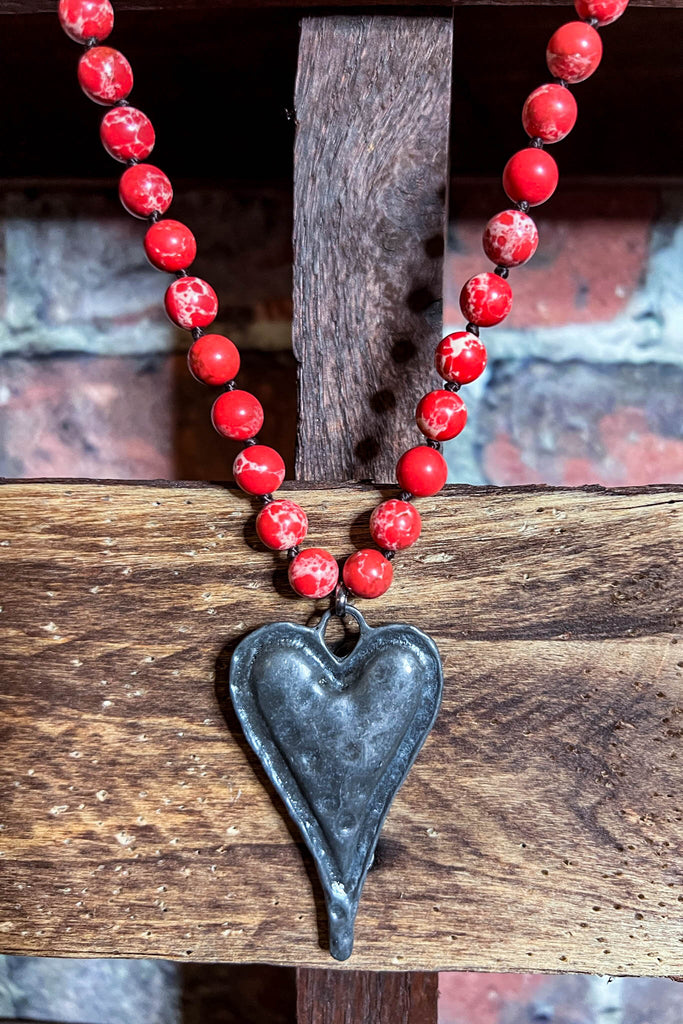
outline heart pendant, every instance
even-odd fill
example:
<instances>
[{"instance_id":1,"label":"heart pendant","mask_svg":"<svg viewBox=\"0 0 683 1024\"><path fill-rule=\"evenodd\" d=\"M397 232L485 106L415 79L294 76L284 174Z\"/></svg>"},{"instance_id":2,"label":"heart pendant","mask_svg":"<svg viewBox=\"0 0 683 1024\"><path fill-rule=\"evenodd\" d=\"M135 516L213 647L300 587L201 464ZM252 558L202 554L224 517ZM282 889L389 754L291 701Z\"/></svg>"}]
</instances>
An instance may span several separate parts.
<instances>
[{"instance_id":1,"label":"heart pendant","mask_svg":"<svg viewBox=\"0 0 683 1024\"><path fill-rule=\"evenodd\" d=\"M331 955L341 961L352 953L355 918L362 889L388 808L430 731L440 706L443 682L440 657L434 641L419 629L399 623L371 629L356 608L349 605L346 610L359 622L359 636L355 647L346 657L336 657L325 644L324 634L331 612L326 612L316 628L280 622L260 627L237 645L230 664L230 691L234 707L248 741L296 823L314 859L324 892L329 922Z\"/></svg>"}]
</instances>

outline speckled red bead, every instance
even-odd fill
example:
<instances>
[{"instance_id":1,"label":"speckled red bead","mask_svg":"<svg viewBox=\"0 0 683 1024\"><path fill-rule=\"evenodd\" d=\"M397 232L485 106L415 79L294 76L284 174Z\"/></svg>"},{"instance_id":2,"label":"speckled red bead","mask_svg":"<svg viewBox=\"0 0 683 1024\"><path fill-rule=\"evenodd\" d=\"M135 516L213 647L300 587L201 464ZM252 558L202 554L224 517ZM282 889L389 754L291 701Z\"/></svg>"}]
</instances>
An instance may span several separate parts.
<instances>
[{"instance_id":1,"label":"speckled red bead","mask_svg":"<svg viewBox=\"0 0 683 1024\"><path fill-rule=\"evenodd\" d=\"M187 226L176 220L168 218L160 220L149 227L144 240L144 246L147 257L151 264L158 269L169 272L174 272L187 269L195 259L197 248L194 236Z\"/></svg>"},{"instance_id":2,"label":"speckled red bead","mask_svg":"<svg viewBox=\"0 0 683 1024\"><path fill-rule=\"evenodd\" d=\"M226 337L216 334L205 334L194 341L188 352L188 365L191 373L199 381L210 386L221 386L234 379L239 371L240 363L239 353L235 345Z\"/></svg>"},{"instance_id":3,"label":"speckled red bead","mask_svg":"<svg viewBox=\"0 0 683 1024\"><path fill-rule=\"evenodd\" d=\"M347 558L343 567L343 581L347 588L358 597L370 599L383 595L389 588L393 579L393 570L390 562L378 551L368 548L357 551Z\"/></svg>"},{"instance_id":4,"label":"speckled red bead","mask_svg":"<svg viewBox=\"0 0 683 1024\"><path fill-rule=\"evenodd\" d=\"M257 444L249 446L239 453L233 462L233 473L236 483L247 493L254 495L265 495L277 490L283 482L285 475L285 464L279 453L271 447Z\"/></svg>"},{"instance_id":5,"label":"speckled red bead","mask_svg":"<svg viewBox=\"0 0 683 1024\"><path fill-rule=\"evenodd\" d=\"M467 321L480 327L490 327L496 325L506 318L512 307L512 292L508 282L493 272L485 272L474 276L465 283L460 295L460 308Z\"/></svg>"},{"instance_id":6,"label":"speckled red bead","mask_svg":"<svg viewBox=\"0 0 683 1024\"><path fill-rule=\"evenodd\" d=\"M256 435L263 425L264 415L262 405L255 396L243 390L236 389L222 393L214 403L211 414L212 422L216 430L224 436L232 440L246 440Z\"/></svg>"},{"instance_id":7,"label":"speckled red bead","mask_svg":"<svg viewBox=\"0 0 683 1024\"><path fill-rule=\"evenodd\" d=\"M370 517L370 535L379 548L392 551L405 549L417 541L421 532L421 518L415 506L399 499L389 499L376 506Z\"/></svg>"},{"instance_id":8,"label":"speckled red bead","mask_svg":"<svg viewBox=\"0 0 683 1024\"><path fill-rule=\"evenodd\" d=\"M331 554L323 548L308 548L300 552L290 563L288 569L288 576L290 584L296 593L301 596L315 599L327 596L333 591L337 584L339 575L339 571L337 563Z\"/></svg>"},{"instance_id":9,"label":"speckled red bead","mask_svg":"<svg viewBox=\"0 0 683 1024\"><path fill-rule=\"evenodd\" d=\"M286 499L277 499L267 504L259 513L256 520L256 531L259 538L264 545L273 550L286 550L300 544L306 536L308 529L308 518L303 508L293 501Z\"/></svg>"},{"instance_id":10,"label":"speckled red bead","mask_svg":"<svg viewBox=\"0 0 683 1024\"><path fill-rule=\"evenodd\" d=\"M487 224L483 236L483 249L488 258L498 266L511 267L521 266L532 258L537 249L539 238L535 223L529 215L517 209L508 209L492 217Z\"/></svg>"},{"instance_id":11,"label":"speckled red bead","mask_svg":"<svg viewBox=\"0 0 683 1024\"><path fill-rule=\"evenodd\" d=\"M515 153L508 161L503 171L503 186L508 197L515 202L526 201L531 206L537 206L548 200L558 185L559 174L556 162L551 155L542 149L529 147Z\"/></svg>"},{"instance_id":12,"label":"speckled red bead","mask_svg":"<svg viewBox=\"0 0 683 1024\"><path fill-rule=\"evenodd\" d=\"M546 53L547 66L553 76L571 84L579 83L592 75L599 65L603 50L601 38L596 30L585 22L576 21L567 23L556 30L549 42Z\"/></svg>"},{"instance_id":13,"label":"speckled red bead","mask_svg":"<svg viewBox=\"0 0 683 1024\"><path fill-rule=\"evenodd\" d=\"M133 75L131 67L126 58L118 50L102 46L89 49L80 59L77 72L79 84L86 95L95 102L102 105L112 105L128 96L133 86Z\"/></svg>"},{"instance_id":14,"label":"speckled red bead","mask_svg":"<svg viewBox=\"0 0 683 1024\"><path fill-rule=\"evenodd\" d=\"M84 43L93 38L99 43L111 33L114 22L114 13L113 8L109 0L59 0L58 9L58 15L61 26L67 35L73 40L79 43Z\"/></svg>"},{"instance_id":15,"label":"speckled red bead","mask_svg":"<svg viewBox=\"0 0 683 1024\"><path fill-rule=\"evenodd\" d=\"M130 106L115 107L106 113L100 125L100 137L105 149L114 159L124 162L134 159L140 161L146 159L152 151L155 143L155 132L150 120L140 110Z\"/></svg>"},{"instance_id":16,"label":"speckled red bead","mask_svg":"<svg viewBox=\"0 0 683 1024\"><path fill-rule=\"evenodd\" d=\"M545 144L555 143L565 138L575 125L578 113L576 100L570 90L558 84L550 83L541 86L532 92L525 102L522 114L523 127L529 136L542 139Z\"/></svg>"},{"instance_id":17,"label":"speckled red bead","mask_svg":"<svg viewBox=\"0 0 683 1024\"><path fill-rule=\"evenodd\" d=\"M443 441L454 439L464 428L467 420L467 410L464 402L456 393L443 389L436 389L423 396L418 404L416 412L416 423L421 432L429 439Z\"/></svg>"},{"instance_id":18,"label":"speckled red bead","mask_svg":"<svg viewBox=\"0 0 683 1024\"><path fill-rule=\"evenodd\" d=\"M119 195L123 206L132 215L143 219L156 212L163 214L171 204L173 196L172 186L167 176L156 166L144 162L130 167L122 174L119 185Z\"/></svg>"},{"instance_id":19,"label":"speckled red bead","mask_svg":"<svg viewBox=\"0 0 683 1024\"><path fill-rule=\"evenodd\" d=\"M481 375L487 364L487 355L485 346L477 336L467 331L459 331L446 336L438 345L435 354L435 366L438 373L444 380L455 383L464 384L470 383Z\"/></svg>"},{"instance_id":20,"label":"speckled red bead","mask_svg":"<svg viewBox=\"0 0 683 1024\"><path fill-rule=\"evenodd\" d=\"M166 311L171 321L181 328L188 330L199 327L205 327L215 320L218 310L218 299L215 291L209 283L200 278L186 275L173 282L166 291L164 300Z\"/></svg>"},{"instance_id":21,"label":"speckled red bead","mask_svg":"<svg viewBox=\"0 0 683 1024\"><path fill-rule=\"evenodd\" d=\"M411 448L403 454L398 461L396 471L397 480L401 488L417 497L424 497L436 494L445 484L447 477L447 465L442 455L434 449L426 445Z\"/></svg>"},{"instance_id":22,"label":"speckled red bead","mask_svg":"<svg viewBox=\"0 0 683 1024\"><path fill-rule=\"evenodd\" d=\"M628 4L629 0L575 0L575 8L580 18L584 19L597 18L599 26L604 26L616 21L624 12Z\"/></svg>"}]
</instances>

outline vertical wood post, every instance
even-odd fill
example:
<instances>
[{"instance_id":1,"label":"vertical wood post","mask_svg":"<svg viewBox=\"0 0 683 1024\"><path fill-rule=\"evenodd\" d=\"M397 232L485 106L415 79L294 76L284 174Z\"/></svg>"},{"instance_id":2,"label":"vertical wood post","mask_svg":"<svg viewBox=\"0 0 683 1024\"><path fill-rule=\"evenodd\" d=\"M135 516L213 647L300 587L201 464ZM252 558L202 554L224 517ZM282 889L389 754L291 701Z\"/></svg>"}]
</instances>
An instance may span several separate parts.
<instances>
[{"instance_id":1,"label":"vertical wood post","mask_svg":"<svg viewBox=\"0 0 683 1024\"><path fill-rule=\"evenodd\" d=\"M442 326L443 253L445 240L452 49L452 17L434 14L427 16L321 16L302 19L295 103L297 126L294 175L294 352L299 364L299 408L296 477L317 482L370 478L379 483L393 481L397 455L418 441L413 424L415 402L433 380L433 351ZM297 1021L301 1024L437 1024L438 974L297 970Z\"/></svg>"},{"instance_id":2,"label":"vertical wood post","mask_svg":"<svg viewBox=\"0 0 683 1024\"><path fill-rule=\"evenodd\" d=\"M424 16L371 15L307 17L302 22L295 101L297 124L294 175L294 353L300 367L297 478L314 481L372 479L378 483L393 482L396 457L419 440L414 423L415 402L434 383L433 354L442 325L442 288L446 209L452 53L452 19L449 14Z\"/></svg>"},{"instance_id":3,"label":"vertical wood post","mask_svg":"<svg viewBox=\"0 0 683 1024\"><path fill-rule=\"evenodd\" d=\"M297 1024L437 1024L438 973L394 973L299 969L297 971Z\"/></svg>"}]
</instances>

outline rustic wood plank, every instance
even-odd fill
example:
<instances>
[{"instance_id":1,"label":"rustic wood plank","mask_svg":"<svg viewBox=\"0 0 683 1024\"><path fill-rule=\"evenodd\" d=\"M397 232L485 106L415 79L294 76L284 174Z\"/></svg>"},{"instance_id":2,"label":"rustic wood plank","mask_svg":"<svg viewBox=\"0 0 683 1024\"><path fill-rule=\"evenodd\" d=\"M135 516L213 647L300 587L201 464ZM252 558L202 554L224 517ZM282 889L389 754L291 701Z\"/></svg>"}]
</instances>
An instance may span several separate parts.
<instances>
[{"instance_id":1,"label":"rustic wood plank","mask_svg":"<svg viewBox=\"0 0 683 1024\"><path fill-rule=\"evenodd\" d=\"M356 1024L369 1021L378 1024L437 1024L438 974L415 972L379 972L324 970L299 968L297 972L297 1024Z\"/></svg>"},{"instance_id":2,"label":"rustic wood plank","mask_svg":"<svg viewBox=\"0 0 683 1024\"><path fill-rule=\"evenodd\" d=\"M350 969L578 970L621 974L682 975L681 904L683 662L680 653L680 491L575 491L450 488L439 497L420 501L426 528L418 546L396 560L396 586L368 611L371 623L408 620L432 633L445 658L446 696L439 720L390 813L361 905ZM141 955L329 967L323 909L309 858L275 802L226 702L227 657L237 640L255 626L284 616L302 622L311 609L291 598L280 558L259 550L247 501L231 487L17 482L2 488L0 536L2 698L0 948L7 953L70 955ZM311 514L311 540L340 553L367 541L367 517L378 493L359 487L296 491Z\"/></svg>"},{"instance_id":3,"label":"rustic wood plank","mask_svg":"<svg viewBox=\"0 0 683 1024\"><path fill-rule=\"evenodd\" d=\"M320 8L320 0L207 0L140 0L117 0L116 10L128 11L163 10L167 12L175 10L232 8L239 9L258 7L272 7ZM480 6L542 6L567 8L566 0L441 0L437 7ZM0 14L54 13L54 5L48 0L0 0ZM361 6L371 8L376 6L421 8L435 8L433 0L366 0ZM631 6L648 7L674 8L683 6L683 0L631 0ZM359 8L358 0L327 0L324 6L328 8Z\"/></svg>"},{"instance_id":4,"label":"rustic wood plank","mask_svg":"<svg viewBox=\"0 0 683 1024\"><path fill-rule=\"evenodd\" d=\"M299 363L300 393L298 427L297 478L309 480L392 480L397 456L415 442L414 413L415 397L433 372L433 352L440 331L446 203L452 51L452 18L448 15L413 17L364 15L305 18L302 22L295 101L297 124L294 167L294 292L293 349Z\"/></svg>"}]
</instances>

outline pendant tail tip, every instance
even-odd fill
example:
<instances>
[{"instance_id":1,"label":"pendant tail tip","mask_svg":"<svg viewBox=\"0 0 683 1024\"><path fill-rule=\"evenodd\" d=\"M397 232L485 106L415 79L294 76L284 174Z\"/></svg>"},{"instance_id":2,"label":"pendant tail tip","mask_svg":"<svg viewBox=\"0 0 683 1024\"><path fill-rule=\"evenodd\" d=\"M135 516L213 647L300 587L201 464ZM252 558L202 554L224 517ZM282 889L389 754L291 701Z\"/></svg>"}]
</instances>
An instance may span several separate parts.
<instances>
[{"instance_id":1,"label":"pendant tail tip","mask_svg":"<svg viewBox=\"0 0 683 1024\"><path fill-rule=\"evenodd\" d=\"M345 961L351 956L354 944L354 932L357 907L342 904L336 901L328 906L329 934L329 950L333 958L339 961Z\"/></svg>"},{"instance_id":2,"label":"pendant tail tip","mask_svg":"<svg viewBox=\"0 0 683 1024\"><path fill-rule=\"evenodd\" d=\"M353 924L345 924L340 928L331 925L330 938L330 953L335 960L342 961L348 960L352 953L354 942L354 933Z\"/></svg>"}]
</instances>

